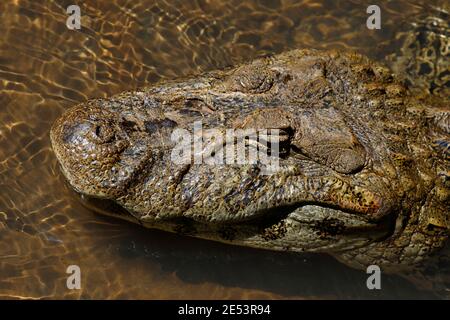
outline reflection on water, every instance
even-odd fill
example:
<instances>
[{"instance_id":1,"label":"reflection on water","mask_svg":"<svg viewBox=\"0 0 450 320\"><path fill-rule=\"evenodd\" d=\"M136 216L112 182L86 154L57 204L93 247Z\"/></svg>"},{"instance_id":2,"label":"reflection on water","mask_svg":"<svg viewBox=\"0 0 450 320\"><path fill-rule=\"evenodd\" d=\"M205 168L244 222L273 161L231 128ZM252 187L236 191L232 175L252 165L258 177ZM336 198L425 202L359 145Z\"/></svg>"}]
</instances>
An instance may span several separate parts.
<instances>
[{"instance_id":1,"label":"reflection on water","mask_svg":"<svg viewBox=\"0 0 450 320\"><path fill-rule=\"evenodd\" d=\"M82 1L82 30L72 31L66 28L66 9L73 1L2 0L0 6L0 191L0 297L59 298L243 298L411 298L443 297L439 291L416 289L412 283L395 276L383 276L382 290L375 293L366 289L366 273L349 269L325 255L302 255L275 253L234 247L143 229L137 226L96 215L81 206L65 184L51 150L48 133L54 119L72 105L90 98L107 96L126 90L153 83L161 78L174 78L231 65L261 54L305 47L326 48L350 48L380 60L391 50L390 43L396 31L419 15L428 14L430 1L396 1L382 5L382 29L370 31L365 28L367 1L324 1L298 0L220 1L214 0L180 1ZM82 274L82 290L71 291L66 288L66 267L72 264L80 265Z\"/></svg>"}]
</instances>

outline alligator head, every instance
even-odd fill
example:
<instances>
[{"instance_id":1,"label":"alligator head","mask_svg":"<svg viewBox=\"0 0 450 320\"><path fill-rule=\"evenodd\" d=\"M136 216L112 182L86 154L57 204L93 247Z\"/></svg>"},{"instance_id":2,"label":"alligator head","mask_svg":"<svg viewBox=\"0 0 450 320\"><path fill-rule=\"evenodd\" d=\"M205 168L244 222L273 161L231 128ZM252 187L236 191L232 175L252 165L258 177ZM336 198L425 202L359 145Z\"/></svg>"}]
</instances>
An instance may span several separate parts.
<instances>
[{"instance_id":1,"label":"alligator head","mask_svg":"<svg viewBox=\"0 0 450 320\"><path fill-rule=\"evenodd\" d=\"M393 271L416 264L445 243L449 228L449 110L447 106L431 106L427 101L415 99L387 68L358 54L332 51L296 50L274 56L261 58L232 69L212 72L188 79L166 82L134 92L126 92L110 98L92 100L70 109L56 121L51 131L52 145L67 180L89 206L98 211L132 221L145 226L228 243L274 250L328 252L351 266L364 267L369 264L380 264ZM238 161L236 154L243 150L249 155L253 149L277 159L277 170L267 170L268 164L263 161ZM183 161L175 161L174 154L181 150ZM250 139L249 132L262 134L256 139ZM200 140L200 147L191 145ZM195 130L199 122L202 130Z\"/></svg>"}]
</instances>

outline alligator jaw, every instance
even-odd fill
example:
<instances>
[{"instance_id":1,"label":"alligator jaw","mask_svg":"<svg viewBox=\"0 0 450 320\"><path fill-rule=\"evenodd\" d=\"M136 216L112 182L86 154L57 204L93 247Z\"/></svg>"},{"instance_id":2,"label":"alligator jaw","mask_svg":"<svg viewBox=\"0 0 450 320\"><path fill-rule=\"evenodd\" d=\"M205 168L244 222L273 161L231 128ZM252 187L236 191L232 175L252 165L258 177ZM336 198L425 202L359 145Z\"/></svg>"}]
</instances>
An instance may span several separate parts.
<instances>
[{"instance_id":1,"label":"alligator jaw","mask_svg":"<svg viewBox=\"0 0 450 320\"><path fill-rule=\"evenodd\" d=\"M262 214L254 215L258 217L244 221L220 223L207 223L183 217L157 221L143 221L138 219L133 215L114 201L77 194L84 206L98 213L140 224L145 227L215 241L278 251L315 252L339 252L361 247L373 241L379 241L391 235L394 231L395 216L386 216L375 222L369 222L365 217L355 213L347 212L334 208L308 203L286 206L267 210Z\"/></svg>"}]
</instances>

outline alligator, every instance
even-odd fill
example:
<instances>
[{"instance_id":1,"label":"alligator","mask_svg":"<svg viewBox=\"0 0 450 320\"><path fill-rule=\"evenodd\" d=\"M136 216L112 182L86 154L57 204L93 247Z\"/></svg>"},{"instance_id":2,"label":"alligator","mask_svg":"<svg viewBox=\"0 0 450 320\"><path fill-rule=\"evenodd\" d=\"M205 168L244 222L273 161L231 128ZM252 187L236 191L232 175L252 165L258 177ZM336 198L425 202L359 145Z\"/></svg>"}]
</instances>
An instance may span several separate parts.
<instances>
[{"instance_id":1,"label":"alligator","mask_svg":"<svg viewBox=\"0 0 450 320\"><path fill-rule=\"evenodd\" d=\"M88 206L101 213L127 220L147 227L236 245L291 252L324 252L352 267L365 269L369 265L377 264L388 272L401 272L421 264L446 244L450 228L450 109L446 100L413 93L389 68L358 53L335 50L325 51L302 49L261 57L238 66L182 79L164 81L149 87L123 93L107 98L92 99L67 110L53 125L50 134L52 146L66 180ZM278 168L270 171L266 162L195 162L191 158L210 159L222 150L237 143L234 138L224 142L208 134L209 128L221 132L231 129L246 133L249 128L268 133L266 141L243 138L246 142L239 148L263 150L277 159ZM181 141L174 139L174 131L181 132L214 148L198 147L187 161L175 162L172 154ZM202 130L194 131L197 122L202 123Z\"/></svg>"}]
</instances>

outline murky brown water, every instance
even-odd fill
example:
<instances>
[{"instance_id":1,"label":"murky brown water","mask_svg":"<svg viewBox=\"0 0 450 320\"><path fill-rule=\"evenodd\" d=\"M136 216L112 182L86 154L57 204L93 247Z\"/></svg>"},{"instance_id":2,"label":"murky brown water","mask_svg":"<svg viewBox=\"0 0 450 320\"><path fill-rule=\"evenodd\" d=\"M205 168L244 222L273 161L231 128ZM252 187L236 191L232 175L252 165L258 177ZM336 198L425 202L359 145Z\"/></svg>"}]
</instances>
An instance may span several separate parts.
<instances>
[{"instance_id":1,"label":"murky brown water","mask_svg":"<svg viewBox=\"0 0 450 320\"><path fill-rule=\"evenodd\" d=\"M441 292L419 289L401 277L383 276L382 291L367 291L365 273L344 267L327 256L285 254L239 248L167 234L99 216L82 207L64 183L50 146L49 129L55 118L72 105L90 98L110 95L152 83L163 78L174 78L226 66L263 54L304 47L327 48L350 48L380 60L392 49L389 44L396 31L430 10L425 4L440 4L433 1L411 1L379 2L382 9L382 29L371 31L366 28L366 7L373 2L357 1L266 0L252 1L182 0L176 1L124 0L82 1L82 30L72 31L66 27L66 8L75 1L1 0L0 6L0 298L193 298L426 298L442 297ZM68 290L66 286L66 267L72 264L80 265L82 275L82 290Z\"/></svg>"}]
</instances>

